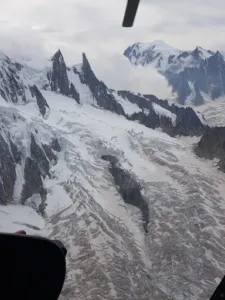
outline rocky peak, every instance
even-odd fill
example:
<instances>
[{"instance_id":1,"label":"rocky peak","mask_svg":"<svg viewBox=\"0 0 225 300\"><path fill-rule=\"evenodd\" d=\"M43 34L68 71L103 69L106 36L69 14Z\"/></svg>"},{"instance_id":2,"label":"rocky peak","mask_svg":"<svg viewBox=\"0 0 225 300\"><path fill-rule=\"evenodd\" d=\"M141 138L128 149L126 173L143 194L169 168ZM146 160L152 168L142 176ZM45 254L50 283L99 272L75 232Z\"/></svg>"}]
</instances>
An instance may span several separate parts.
<instances>
[{"instance_id":1,"label":"rocky peak","mask_svg":"<svg viewBox=\"0 0 225 300\"><path fill-rule=\"evenodd\" d=\"M197 46L194 51L191 52L191 54L193 57L193 58L197 59L201 58L201 53L202 53L198 46Z\"/></svg>"},{"instance_id":2,"label":"rocky peak","mask_svg":"<svg viewBox=\"0 0 225 300\"><path fill-rule=\"evenodd\" d=\"M52 61L57 61L61 62L65 64L65 63L61 50L59 49L53 56L51 60Z\"/></svg>"},{"instance_id":3,"label":"rocky peak","mask_svg":"<svg viewBox=\"0 0 225 300\"><path fill-rule=\"evenodd\" d=\"M85 53L82 53L83 68L88 67L86 68L91 68L90 65L90 64Z\"/></svg>"},{"instance_id":4,"label":"rocky peak","mask_svg":"<svg viewBox=\"0 0 225 300\"><path fill-rule=\"evenodd\" d=\"M87 84L88 82L90 89L95 85L98 85L99 83L99 81L92 70L92 69L85 53L82 53L82 58L83 62L82 67L83 75L85 78Z\"/></svg>"},{"instance_id":5,"label":"rocky peak","mask_svg":"<svg viewBox=\"0 0 225 300\"><path fill-rule=\"evenodd\" d=\"M191 52L192 57L195 59L200 60L198 59L202 60L205 60L211 56L214 55L214 52L211 51L203 48L199 46L197 46L194 51Z\"/></svg>"},{"instance_id":6,"label":"rocky peak","mask_svg":"<svg viewBox=\"0 0 225 300\"><path fill-rule=\"evenodd\" d=\"M162 41L158 40L157 40L150 43L146 43L140 42L136 43L129 47L124 51L124 56L125 56L129 59L132 64L137 65L142 65L144 66L152 64L154 61L154 66L157 66L157 69L161 69L162 65L164 67L165 63L181 53L182 52L178 49L171 47Z\"/></svg>"},{"instance_id":7,"label":"rocky peak","mask_svg":"<svg viewBox=\"0 0 225 300\"><path fill-rule=\"evenodd\" d=\"M72 98L78 102L79 104L80 102L80 98L79 94L76 89L74 84L69 81L67 70L68 70L64 58L60 49L59 49L52 58L51 61L53 62L52 65L52 69L47 75L52 92L53 91L61 93L61 94Z\"/></svg>"},{"instance_id":8,"label":"rocky peak","mask_svg":"<svg viewBox=\"0 0 225 300\"><path fill-rule=\"evenodd\" d=\"M58 50L52 58L51 60L53 63L51 72L49 72L47 76L49 80L50 86L52 91L59 92L64 95L68 96L70 92L68 75L67 74L67 68L62 54L60 50Z\"/></svg>"},{"instance_id":9,"label":"rocky peak","mask_svg":"<svg viewBox=\"0 0 225 300\"><path fill-rule=\"evenodd\" d=\"M125 115L124 111L121 105L116 100L112 93L103 82L98 80L94 73L86 56L84 52L82 55L83 59L83 64L81 70L82 71L80 75L81 81L82 83L86 84L89 88L92 94L93 99L96 100L98 106L99 106L105 109L116 113L120 115Z\"/></svg>"}]
</instances>

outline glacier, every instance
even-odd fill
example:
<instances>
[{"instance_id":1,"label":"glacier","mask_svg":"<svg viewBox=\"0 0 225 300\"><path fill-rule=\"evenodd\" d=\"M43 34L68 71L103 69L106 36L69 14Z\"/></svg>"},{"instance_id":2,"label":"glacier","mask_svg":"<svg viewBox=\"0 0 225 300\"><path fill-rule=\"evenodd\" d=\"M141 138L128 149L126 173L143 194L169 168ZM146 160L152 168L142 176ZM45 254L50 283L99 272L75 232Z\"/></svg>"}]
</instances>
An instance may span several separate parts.
<instances>
[{"instance_id":1,"label":"glacier","mask_svg":"<svg viewBox=\"0 0 225 300\"><path fill-rule=\"evenodd\" d=\"M30 79L23 84L36 85L48 105L48 112L43 117L34 99L29 95L27 103L14 103L0 98L0 124L2 136L11 150L10 141L16 145L21 155L20 163L16 163L16 177L12 199L8 205L0 207L0 226L2 232L10 232L23 228L27 233L45 236L63 241L68 250L67 263L67 276L62 294L62 299L118 299L141 300L154 299L197 300L209 298L225 273L225 242L223 238L225 234L225 208L224 193L225 179L224 174L217 169L216 162L197 157L193 150L200 138L199 136L169 136L160 128L152 129L129 119L125 115L141 111L140 107L107 88L103 83L96 82L91 73L89 85L81 73L82 65L71 68L63 67L63 77L68 84L73 83L80 98L78 103L71 93L63 95L58 88L44 88L48 81L40 71L28 76L27 69L23 70ZM149 213L149 222L145 232L140 209L125 202L118 186L109 170L111 164L102 158L108 154L118 160L118 166L133 178L140 188L141 195L148 205ZM39 190L26 199L23 206L20 202L20 195L24 185L24 171L26 160L30 157L36 162L46 198L42 199ZM176 115L157 104L152 104L158 115L166 115L175 123ZM31 148L32 142L39 156L32 157ZM102 101L101 95L106 95L111 104ZM57 152L53 142L57 140L60 147ZM40 154L46 163L44 166L39 162ZM44 202L44 211L40 212L38 208Z\"/></svg>"}]
</instances>

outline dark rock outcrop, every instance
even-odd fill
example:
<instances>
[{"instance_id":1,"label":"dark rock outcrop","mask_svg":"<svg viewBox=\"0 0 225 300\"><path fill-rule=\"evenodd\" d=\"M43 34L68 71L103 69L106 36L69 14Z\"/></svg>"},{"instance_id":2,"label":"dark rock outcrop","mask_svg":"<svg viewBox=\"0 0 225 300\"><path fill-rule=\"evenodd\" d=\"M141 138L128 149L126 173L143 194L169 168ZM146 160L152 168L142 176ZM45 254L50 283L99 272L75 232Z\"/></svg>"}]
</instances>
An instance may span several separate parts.
<instances>
[{"instance_id":1,"label":"dark rock outcrop","mask_svg":"<svg viewBox=\"0 0 225 300\"><path fill-rule=\"evenodd\" d=\"M36 194L39 194L42 200L42 202L38 209L42 214L43 212L44 203L46 200L47 192L45 188L43 187L43 183L40 171L38 166L34 160L32 158L28 157L25 163L24 176L25 184L24 182L21 198L21 204L25 204L26 200Z\"/></svg>"},{"instance_id":2,"label":"dark rock outcrop","mask_svg":"<svg viewBox=\"0 0 225 300\"><path fill-rule=\"evenodd\" d=\"M52 69L47 75L51 89L51 91L59 92L63 95L70 97L77 101L79 104L80 102L80 97L73 83L70 83L67 72L67 68L68 69L64 60L64 58L60 50L58 50L52 58Z\"/></svg>"},{"instance_id":3,"label":"dark rock outcrop","mask_svg":"<svg viewBox=\"0 0 225 300\"><path fill-rule=\"evenodd\" d=\"M203 134L208 127L208 126L202 124L201 120L199 118L194 110L190 107L180 107L174 104L170 105L168 101L159 99L156 97L152 95L144 95L146 98L171 112L177 116L176 122L176 126L174 128L173 132L173 136L180 135L189 136L199 136Z\"/></svg>"},{"instance_id":4,"label":"dark rock outcrop","mask_svg":"<svg viewBox=\"0 0 225 300\"><path fill-rule=\"evenodd\" d=\"M45 203L47 195L47 191L44 187L43 179L47 176L51 177L50 173L50 169L51 165L55 165L57 162L57 155L53 152L55 151L57 152L62 151L57 138L53 139L50 145L44 144L38 145L33 134L31 134L31 138L30 149L31 157L27 157L25 164L24 174L24 178L25 182L23 188L21 196L21 200L22 204L25 204L27 199L31 197L36 194L40 195L42 202L39 207L35 207L39 212L44 213Z\"/></svg>"},{"instance_id":5,"label":"dark rock outcrop","mask_svg":"<svg viewBox=\"0 0 225 300\"><path fill-rule=\"evenodd\" d=\"M57 138L53 138L51 144L51 148L55 151L60 152L61 151L61 147Z\"/></svg>"},{"instance_id":6,"label":"dark rock outcrop","mask_svg":"<svg viewBox=\"0 0 225 300\"><path fill-rule=\"evenodd\" d=\"M118 186L118 190L122 197L125 203L130 204L140 209L142 213L144 225L143 226L146 233L148 232L149 216L149 210L148 205L146 201L141 194L141 187L136 181L133 176L126 171L121 168L117 165L118 161L117 158L111 155L105 155L101 157L103 159L110 162L110 165L109 170L114 179L116 187L117 186Z\"/></svg>"},{"instance_id":7,"label":"dark rock outcrop","mask_svg":"<svg viewBox=\"0 0 225 300\"><path fill-rule=\"evenodd\" d=\"M153 110L152 103L152 101L147 100L147 99L139 94L137 94L127 91L123 90L119 90L118 92L117 90L118 95L123 98L128 100L132 103L137 105L142 109L144 109Z\"/></svg>"},{"instance_id":8,"label":"dark rock outcrop","mask_svg":"<svg viewBox=\"0 0 225 300\"><path fill-rule=\"evenodd\" d=\"M11 202L13 197L14 187L16 179L16 161L20 161L20 157L19 152L15 144L13 144L11 140L11 145L14 147L11 150L8 144L0 133L0 204L7 204L7 202ZM15 158L14 160L13 153L15 153Z\"/></svg>"},{"instance_id":9,"label":"dark rock outcrop","mask_svg":"<svg viewBox=\"0 0 225 300\"><path fill-rule=\"evenodd\" d=\"M134 121L138 121L142 124L149 128L155 129L160 127L163 128L167 128L173 127L171 119L164 116L159 116L155 111L152 104L152 101L147 100L147 99L139 94L135 94L128 91L117 91L118 95L123 98L126 99L132 103L137 105L138 107L142 109L142 112L135 113L130 116L127 116L128 119ZM145 112L143 111L146 110Z\"/></svg>"},{"instance_id":10,"label":"dark rock outcrop","mask_svg":"<svg viewBox=\"0 0 225 300\"><path fill-rule=\"evenodd\" d=\"M114 165L118 163L118 159L114 156L110 155L103 155L101 158L106 161L110 162L112 164L110 165Z\"/></svg>"},{"instance_id":11,"label":"dark rock outcrop","mask_svg":"<svg viewBox=\"0 0 225 300\"><path fill-rule=\"evenodd\" d=\"M70 96L77 101L78 104L80 104L80 96L73 83L71 83L70 86Z\"/></svg>"},{"instance_id":12,"label":"dark rock outcrop","mask_svg":"<svg viewBox=\"0 0 225 300\"><path fill-rule=\"evenodd\" d=\"M31 158L35 163L40 173L44 178L47 176L51 177L50 174L50 164L46 154L42 148L37 144L33 135L32 133L31 138L31 142L30 146ZM50 156L51 158L51 153Z\"/></svg>"},{"instance_id":13,"label":"dark rock outcrop","mask_svg":"<svg viewBox=\"0 0 225 300\"><path fill-rule=\"evenodd\" d=\"M34 86L30 86L30 89L32 97L36 97L38 108L39 106L39 110L43 117L46 115L47 110L49 110L49 106L46 100L43 96L41 92L39 90L36 85L32 85Z\"/></svg>"},{"instance_id":14,"label":"dark rock outcrop","mask_svg":"<svg viewBox=\"0 0 225 300\"><path fill-rule=\"evenodd\" d=\"M30 134L30 156L25 155L27 151L23 152L23 144L21 143L16 144L11 138L6 129L7 123L7 118L1 120L3 124L0 131L0 204L6 205L13 202L14 200L19 201L23 204L31 197L36 194L40 194L42 202L39 207L35 207L32 199L31 203L38 212L44 212L46 196L47 196L47 192L44 186L43 180L48 176L50 177L50 170L51 166L56 164L58 159L56 153L61 151L61 147L57 138L52 138L52 140L49 144L37 143L38 135ZM23 176L24 182L21 194L14 195L15 185L19 178L18 184L20 184L22 175ZM16 118L14 114L12 114L11 118ZM37 130L35 134L39 134Z\"/></svg>"},{"instance_id":15,"label":"dark rock outcrop","mask_svg":"<svg viewBox=\"0 0 225 300\"><path fill-rule=\"evenodd\" d=\"M133 120L138 120L139 122L147 127L154 129L160 127L163 131L172 136L180 135L187 136L198 136L202 135L205 131L207 127L203 125L201 121L193 109L189 107L185 108L183 107L179 107L174 104L170 105L168 101L159 99L153 95L137 95L128 91L117 91L118 95L137 105L143 110L148 110L144 112L135 113L127 118ZM153 107L153 102L177 116L175 126L170 118L162 115L161 116L156 113Z\"/></svg>"},{"instance_id":16,"label":"dark rock outcrop","mask_svg":"<svg viewBox=\"0 0 225 300\"><path fill-rule=\"evenodd\" d=\"M93 97L96 101L98 106L99 106L105 109L118 114L119 115L125 115L124 111L121 105L118 103L113 95L107 87L103 82L98 80L93 72L85 54L83 52L83 59L82 72L81 76L82 78L82 82L86 84L89 88L91 92Z\"/></svg>"},{"instance_id":17,"label":"dark rock outcrop","mask_svg":"<svg viewBox=\"0 0 225 300\"><path fill-rule=\"evenodd\" d=\"M225 63L224 59L218 50L215 54L204 60L198 57L195 58L199 60L199 64L195 67L186 68L182 71L178 73L175 73L171 71L166 71L165 75L168 80L169 84L173 87L173 91L178 92L178 99L180 104L185 104L186 98L190 95L192 91L190 87L189 82L193 83L195 95L192 101L194 105L200 105L204 103L204 99L200 92L210 95L213 100L223 95L225 90Z\"/></svg>"},{"instance_id":18,"label":"dark rock outcrop","mask_svg":"<svg viewBox=\"0 0 225 300\"><path fill-rule=\"evenodd\" d=\"M52 150L51 146L44 144L42 144L43 149L49 161L54 165L57 163L57 157Z\"/></svg>"},{"instance_id":19,"label":"dark rock outcrop","mask_svg":"<svg viewBox=\"0 0 225 300\"><path fill-rule=\"evenodd\" d=\"M220 160L218 164L220 169L224 172L225 172L225 127L216 127L214 128L208 128L206 132L202 137L198 144L196 145L195 149L195 153L200 157L202 157L208 159L212 159L216 158Z\"/></svg>"},{"instance_id":20,"label":"dark rock outcrop","mask_svg":"<svg viewBox=\"0 0 225 300\"><path fill-rule=\"evenodd\" d=\"M162 128L164 132L168 133L169 135L174 136L174 128L171 119L165 116L160 116L153 111L149 111L149 113L148 114L141 112L135 113L133 114L129 117L127 118L133 121L138 121L142 124L149 128L153 129L158 128Z\"/></svg>"},{"instance_id":21,"label":"dark rock outcrop","mask_svg":"<svg viewBox=\"0 0 225 300\"><path fill-rule=\"evenodd\" d=\"M28 88L20 77L20 72L23 67L20 64L12 62L6 55L4 60L0 62L0 95L8 102L19 103L24 103L28 102L28 100L26 96L26 91Z\"/></svg>"},{"instance_id":22,"label":"dark rock outcrop","mask_svg":"<svg viewBox=\"0 0 225 300\"><path fill-rule=\"evenodd\" d=\"M18 149L16 145L14 144L10 138L9 136L9 141L11 150L13 157L14 160L16 164L21 164L21 153ZM0 152L1 154L1 150Z\"/></svg>"}]
</instances>

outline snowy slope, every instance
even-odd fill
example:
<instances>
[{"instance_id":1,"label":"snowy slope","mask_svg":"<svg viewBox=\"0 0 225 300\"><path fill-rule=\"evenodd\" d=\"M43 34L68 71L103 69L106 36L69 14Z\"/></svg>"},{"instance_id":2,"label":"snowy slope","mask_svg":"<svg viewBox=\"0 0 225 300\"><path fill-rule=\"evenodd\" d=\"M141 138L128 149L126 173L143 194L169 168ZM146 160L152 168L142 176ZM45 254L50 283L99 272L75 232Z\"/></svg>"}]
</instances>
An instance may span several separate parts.
<instances>
[{"instance_id":1,"label":"snowy slope","mask_svg":"<svg viewBox=\"0 0 225 300\"><path fill-rule=\"evenodd\" d=\"M43 218L35 212L32 208L17 205L14 205L10 206L1 206L0 209L0 231L3 232L13 233L19 230L25 230L28 234L37 235L41 235L45 236L46 234L44 227L45 229L45 222Z\"/></svg>"},{"instance_id":2,"label":"snowy slope","mask_svg":"<svg viewBox=\"0 0 225 300\"><path fill-rule=\"evenodd\" d=\"M176 122L177 116L169 111L165 109L159 105L158 105L154 103L153 102L153 107L156 113L161 116L165 116L170 118L171 119L174 126L176 125Z\"/></svg>"},{"instance_id":3,"label":"snowy slope","mask_svg":"<svg viewBox=\"0 0 225 300\"><path fill-rule=\"evenodd\" d=\"M211 294L225 270L225 261L222 249L225 245L221 239L224 234L224 188L225 178L211 162L198 159L192 152L192 145L198 140L188 139L175 139L159 131L150 129L112 113L86 104L80 105L70 98L48 91L42 91L50 107L50 114L47 120L36 116L36 111L28 106L16 107L17 112L42 132L47 137L48 131L57 136L62 148L56 165L51 167L51 179L47 178L43 182L48 191L45 224L45 231L48 236L61 239L68 248L68 273L63 295L67 299L102 299L186 299L206 299ZM117 157L123 169L134 175L142 187L142 193L149 205L150 220L148 233L144 233L140 212L137 208L124 203L108 170L108 163L102 160L100 156L110 154ZM13 230L17 227L21 228L20 219L13 220L14 227L9 227L10 219L14 217L13 212L0 222L4 230L4 225ZM29 220L29 212L25 206L23 210L25 223L32 224ZM41 219L36 221L32 218L33 225L43 228ZM216 242L220 243L221 248L214 248Z\"/></svg>"},{"instance_id":4,"label":"snowy slope","mask_svg":"<svg viewBox=\"0 0 225 300\"><path fill-rule=\"evenodd\" d=\"M74 73L73 69L71 69L67 71L68 77L70 81L74 84L78 92L81 96L81 103L93 103L93 97L90 90L87 85L81 82L78 74ZM76 65L75 68L80 72L81 72L81 68L82 64L78 64L80 65Z\"/></svg>"},{"instance_id":5,"label":"snowy slope","mask_svg":"<svg viewBox=\"0 0 225 300\"><path fill-rule=\"evenodd\" d=\"M122 96L118 95L119 94L115 91L114 90L113 94L116 99L122 106L124 110L127 115L132 115L134 113L142 111L140 107L136 104L135 103L131 103L126 97L123 98Z\"/></svg>"},{"instance_id":6,"label":"snowy slope","mask_svg":"<svg viewBox=\"0 0 225 300\"><path fill-rule=\"evenodd\" d=\"M11 232L18 229L24 229L33 234L38 234L62 240L68 248L68 272L62 296L66 299L150 300L186 300L201 300L209 298L225 271L224 242L225 203L224 194L225 179L224 174L218 171L215 162L200 159L194 154L193 148L200 138L173 138L159 130L153 130L133 121L129 121L123 113L119 115L110 109L115 108L128 114L139 112L140 108L128 99L112 92L92 74L90 68L84 79L82 65L75 66L76 71L63 65L61 71L65 80L59 83L60 87L64 88L64 83L73 83L80 98L80 103L70 96L60 94L58 90L54 92L48 87L44 90L38 74L34 72L28 77L33 85L35 81L49 107L49 112L44 119L35 104L30 102L25 105L17 105L0 98L0 131L6 143L14 142L21 154L21 161L15 164L16 179L10 206L0 206L0 230ZM40 169L37 175L47 193L46 199L42 199L39 189L24 202L25 206L20 206L20 197L25 181L25 166L30 157L36 166L29 175ZM121 173L130 175L136 183L135 190L128 179L125 191L115 184L115 179L112 174L112 164L101 158L108 155L115 157L118 161L114 174L120 178ZM135 201L135 194L144 199L149 213L149 223L145 227L142 212ZM158 104L152 103L155 113L169 117L174 123L177 116ZM122 105L109 107L104 101L106 96L108 100ZM42 217L38 208L43 201L46 206ZM55 151L52 141L57 139L59 151ZM101 105L97 105L93 95L94 91ZM124 201L125 195L130 195L129 204ZM87 81L88 75L92 83Z\"/></svg>"},{"instance_id":7,"label":"snowy slope","mask_svg":"<svg viewBox=\"0 0 225 300\"><path fill-rule=\"evenodd\" d=\"M157 40L150 43L139 42L129 47L125 50L124 55L130 60L132 64L146 66L151 65L155 67L163 73L167 71L174 71L178 73L184 70L185 68L198 65L200 61L208 58L215 54L214 52L207 50L201 47L197 47L194 51L183 51L179 49L171 47L164 42L159 40Z\"/></svg>"},{"instance_id":8,"label":"snowy slope","mask_svg":"<svg viewBox=\"0 0 225 300\"><path fill-rule=\"evenodd\" d=\"M125 50L124 55L129 58L132 64L136 65L140 65L144 66L151 65L162 70L167 70L168 66L168 59L171 55L178 56L181 52L181 50L174 48L171 47L162 41L158 40L155 41L151 43L142 43L140 42L133 45Z\"/></svg>"}]
</instances>

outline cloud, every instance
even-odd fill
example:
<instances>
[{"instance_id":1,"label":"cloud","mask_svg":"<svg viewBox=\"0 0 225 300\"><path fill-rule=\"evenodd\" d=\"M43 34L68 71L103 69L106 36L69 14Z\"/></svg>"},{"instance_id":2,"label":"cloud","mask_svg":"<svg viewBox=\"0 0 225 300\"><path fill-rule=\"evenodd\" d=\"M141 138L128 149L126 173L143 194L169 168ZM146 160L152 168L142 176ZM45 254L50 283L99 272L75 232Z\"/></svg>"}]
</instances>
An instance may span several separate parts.
<instances>
[{"instance_id":1,"label":"cloud","mask_svg":"<svg viewBox=\"0 0 225 300\"><path fill-rule=\"evenodd\" d=\"M85 51L91 47L93 56L95 56L99 49L103 49L109 53L118 52L123 52L124 48L140 39L145 39L148 28L146 28L146 19L149 26L156 24L161 18L156 12L155 8L151 8L151 15L144 8L144 6L140 6L136 22L138 27L129 30L125 29L121 26L126 4L126 0L109 0L105 1L99 0L95 1L89 0L22 0L18 1L14 0L1 0L0 20L6 23L4 30L6 34L12 26L23 32L25 36L27 32L33 31L35 35L41 37L37 41L43 44L41 47L49 53L54 51L59 47L66 52L66 59L70 61L74 60L74 53ZM10 40L17 40L16 31L14 37L10 31ZM3 48L7 42L4 37L3 44ZM0 45L3 37L0 33ZM30 43L33 43L33 39L29 37Z\"/></svg>"},{"instance_id":2,"label":"cloud","mask_svg":"<svg viewBox=\"0 0 225 300\"><path fill-rule=\"evenodd\" d=\"M135 92L153 94L162 99L170 97L172 93L165 78L161 75L154 69L150 68L136 67L131 66L129 60L119 54L115 54L109 57L101 56L97 59L90 60L91 65L93 70L98 78L104 81L108 87L119 90L129 90Z\"/></svg>"},{"instance_id":3,"label":"cloud","mask_svg":"<svg viewBox=\"0 0 225 300\"><path fill-rule=\"evenodd\" d=\"M37 34L32 30L24 30L14 26L10 27L6 24L2 23L0 27L0 41L1 49L4 53L17 59L23 58L27 59L33 56L45 57L47 54L45 50L43 38L38 34Z\"/></svg>"},{"instance_id":4,"label":"cloud","mask_svg":"<svg viewBox=\"0 0 225 300\"><path fill-rule=\"evenodd\" d=\"M1 0L0 21L0 49L15 57L32 57L39 58L50 57L60 47L68 64L75 64L81 62L81 53L85 52L101 77L112 83L112 87L115 86L151 92L151 90L156 89L153 93L159 96L161 91L163 95L167 93L164 79L152 70L147 70L132 69L128 62L119 57L128 46L138 41L145 41L150 42L156 39L164 40L168 44L177 48L192 50L198 45L213 50L225 48L224 37L225 24L224 20L225 10L225 2L221 0L190 0L185 2L178 0L142 0L138 12L134 27L130 29L122 28L121 24L126 5L126 0L19 0Z\"/></svg>"},{"instance_id":5,"label":"cloud","mask_svg":"<svg viewBox=\"0 0 225 300\"><path fill-rule=\"evenodd\" d=\"M25 43L28 47L21 45L21 49L26 48L32 52L33 46L28 43L40 46L48 55L52 54L57 48L61 48L65 53L66 59L71 62L77 60L82 51L92 50L90 56L95 57L100 50L108 53L106 54L121 53L129 45L139 41L152 41L156 39L160 39L173 46L184 49L193 49L198 45L208 48L215 48L220 45L224 37L224 26L225 2L221 0L198 0L191 0L187 2L176 0L142 0L138 12L134 28L128 29L122 28L121 25L126 4L126 0L47 0L1 0L0 21L4 23L4 33L1 29L0 36L0 46L7 49L6 44L13 42L19 43L18 35L19 31L23 32L23 36L28 36L21 39L21 44ZM8 29L10 32L8 42L6 38ZM11 30L13 26L15 30L14 36ZM35 38L32 38L32 33Z\"/></svg>"}]
</instances>

